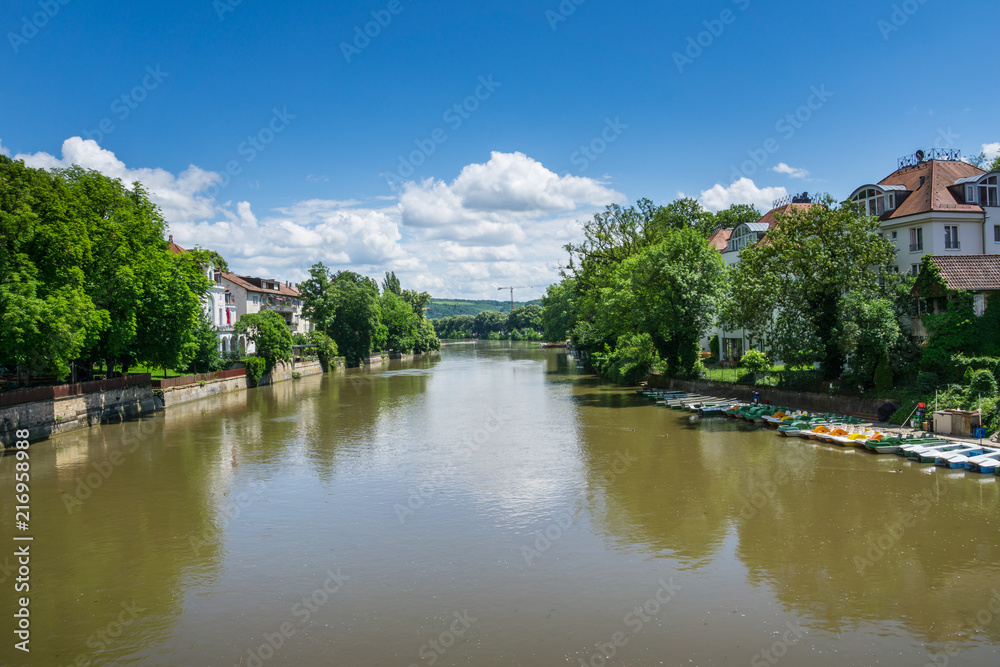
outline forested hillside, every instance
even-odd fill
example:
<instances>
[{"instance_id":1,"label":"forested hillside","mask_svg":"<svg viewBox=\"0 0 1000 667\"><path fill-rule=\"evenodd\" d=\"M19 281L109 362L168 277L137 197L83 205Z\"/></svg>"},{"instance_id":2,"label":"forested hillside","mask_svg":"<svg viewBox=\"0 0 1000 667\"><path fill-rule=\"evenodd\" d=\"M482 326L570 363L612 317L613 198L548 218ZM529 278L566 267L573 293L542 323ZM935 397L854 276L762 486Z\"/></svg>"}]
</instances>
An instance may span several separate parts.
<instances>
[{"instance_id":1,"label":"forested hillside","mask_svg":"<svg viewBox=\"0 0 1000 667\"><path fill-rule=\"evenodd\" d=\"M439 299L431 298L425 315L430 320L459 315L477 315L482 312L491 311L509 313L511 309L510 301ZM514 302L514 309L529 305L541 305L541 300L534 300L525 302Z\"/></svg>"}]
</instances>

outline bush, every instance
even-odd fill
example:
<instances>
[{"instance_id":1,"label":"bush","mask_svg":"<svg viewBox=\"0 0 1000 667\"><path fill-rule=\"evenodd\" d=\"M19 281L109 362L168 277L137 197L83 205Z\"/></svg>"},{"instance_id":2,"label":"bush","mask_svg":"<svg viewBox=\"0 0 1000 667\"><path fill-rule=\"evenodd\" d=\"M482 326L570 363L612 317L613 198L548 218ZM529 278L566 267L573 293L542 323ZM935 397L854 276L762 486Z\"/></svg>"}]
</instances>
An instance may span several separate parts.
<instances>
[{"instance_id":1,"label":"bush","mask_svg":"<svg viewBox=\"0 0 1000 667\"><path fill-rule=\"evenodd\" d=\"M338 348L335 341L325 333L317 330L312 332L309 336L311 343L316 345L316 350L321 366L325 372L329 372L331 365L338 356Z\"/></svg>"},{"instance_id":2,"label":"bush","mask_svg":"<svg viewBox=\"0 0 1000 667\"><path fill-rule=\"evenodd\" d=\"M984 398L991 398L996 396L998 392L997 381L990 370L980 370L974 372L968 385L967 396L969 400L977 399L980 395Z\"/></svg>"},{"instance_id":3,"label":"bush","mask_svg":"<svg viewBox=\"0 0 1000 667\"><path fill-rule=\"evenodd\" d=\"M266 366L266 362L262 357L252 356L246 359L245 363L246 371L246 375L249 387L257 387L264 374Z\"/></svg>"},{"instance_id":4,"label":"bush","mask_svg":"<svg viewBox=\"0 0 1000 667\"><path fill-rule=\"evenodd\" d=\"M924 393L934 392L937 387L941 384L941 379L936 373L930 372L922 372L918 373L916 382L918 390Z\"/></svg>"},{"instance_id":5,"label":"bush","mask_svg":"<svg viewBox=\"0 0 1000 667\"><path fill-rule=\"evenodd\" d=\"M632 385L648 374L658 358L655 347L650 336L645 334L620 337L615 349L606 348L605 353L595 353L592 357L595 368L601 375L620 384Z\"/></svg>"},{"instance_id":6,"label":"bush","mask_svg":"<svg viewBox=\"0 0 1000 667\"><path fill-rule=\"evenodd\" d=\"M710 340L709 345L709 349L711 354L711 358L716 362L718 362L720 357L720 343L718 335L714 335Z\"/></svg>"},{"instance_id":7,"label":"bush","mask_svg":"<svg viewBox=\"0 0 1000 667\"><path fill-rule=\"evenodd\" d=\"M771 369L771 361L763 352L756 350L751 350L744 354L741 362L741 366L747 369L747 373L761 373Z\"/></svg>"},{"instance_id":8,"label":"bush","mask_svg":"<svg viewBox=\"0 0 1000 667\"><path fill-rule=\"evenodd\" d=\"M877 392L881 394L885 394L893 389L893 373L887 355L884 355L879 363L876 367L874 374L874 382Z\"/></svg>"}]
</instances>

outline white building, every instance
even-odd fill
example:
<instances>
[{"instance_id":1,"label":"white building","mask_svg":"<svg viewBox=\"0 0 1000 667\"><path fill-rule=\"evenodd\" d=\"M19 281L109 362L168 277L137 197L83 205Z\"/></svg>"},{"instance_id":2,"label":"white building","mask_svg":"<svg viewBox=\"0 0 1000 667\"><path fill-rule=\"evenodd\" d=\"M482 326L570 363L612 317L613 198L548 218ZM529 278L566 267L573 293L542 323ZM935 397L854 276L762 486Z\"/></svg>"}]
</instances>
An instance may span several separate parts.
<instances>
[{"instance_id":1,"label":"white building","mask_svg":"<svg viewBox=\"0 0 1000 667\"><path fill-rule=\"evenodd\" d=\"M1000 253L1000 195L998 191L999 172L988 173L961 160L959 151L933 150L900 159L897 170L877 183L864 185L855 190L848 199L861 203L870 214L881 218L881 233L895 244L896 250L896 271L917 274L923 255L987 255Z\"/></svg>"},{"instance_id":2,"label":"white building","mask_svg":"<svg viewBox=\"0 0 1000 667\"><path fill-rule=\"evenodd\" d=\"M232 294L222 283L222 271L212 266L203 266L206 276L211 283L210 289L202 298L202 304L203 310L216 330L219 341L219 351L224 353L237 350L238 342L232 341L233 331L237 316L236 305ZM168 241L170 245L170 251L175 254L185 254L187 250L174 243L172 234Z\"/></svg>"}]
</instances>

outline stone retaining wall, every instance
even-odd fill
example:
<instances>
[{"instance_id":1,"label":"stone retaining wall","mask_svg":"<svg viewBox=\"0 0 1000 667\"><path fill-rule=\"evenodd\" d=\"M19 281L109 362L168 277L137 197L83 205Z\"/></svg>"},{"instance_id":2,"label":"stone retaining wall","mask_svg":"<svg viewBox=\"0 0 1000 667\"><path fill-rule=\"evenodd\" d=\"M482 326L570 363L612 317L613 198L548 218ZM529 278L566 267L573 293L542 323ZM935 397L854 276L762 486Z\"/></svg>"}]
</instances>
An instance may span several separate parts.
<instances>
[{"instance_id":1,"label":"stone retaining wall","mask_svg":"<svg viewBox=\"0 0 1000 667\"><path fill-rule=\"evenodd\" d=\"M157 407L150 384L139 385L11 406L0 409L0 440L6 448L12 445L16 429L29 429L29 441L34 442L58 434L103 423L115 423L155 411Z\"/></svg>"},{"instance_id":2,"label":"stone retaining wall","mask_svg":"<svg viewBox=\"0 0 1000 667\"><path fill-rule=\"evenodd\" d=\"M239 391L245 391L247 387L247 381L245 376L240 377L205 381L204 385L199 383L169 388L162 390L162 398L158 398L159 406L164 408L183 403L200 400L221 394Z\"/></svg>"}]
</instances>

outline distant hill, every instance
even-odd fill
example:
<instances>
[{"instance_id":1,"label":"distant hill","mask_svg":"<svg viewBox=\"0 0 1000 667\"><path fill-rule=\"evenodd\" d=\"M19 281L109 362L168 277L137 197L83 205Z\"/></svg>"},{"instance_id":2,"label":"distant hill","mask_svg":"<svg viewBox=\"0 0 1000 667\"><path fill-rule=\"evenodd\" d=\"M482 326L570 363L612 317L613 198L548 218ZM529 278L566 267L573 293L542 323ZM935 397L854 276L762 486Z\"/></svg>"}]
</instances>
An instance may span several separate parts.
<instances>
[{"instance_id":1,"label":"distant hill","mask_svg":"<svg viewBox=\"0 0 1000 667\"><path fill-rule=\"evenodd\" d=\"M436 319L458 315L477 315L481 312L488 311L495 311L509 314L511 307L510 301L439 299L432 298L428 304L426 315L427 319ZM541 305L541 299L525 302L514 302L514 308L530 305Z\"/></svg>"}]
</instances>

